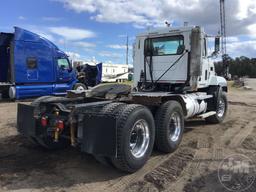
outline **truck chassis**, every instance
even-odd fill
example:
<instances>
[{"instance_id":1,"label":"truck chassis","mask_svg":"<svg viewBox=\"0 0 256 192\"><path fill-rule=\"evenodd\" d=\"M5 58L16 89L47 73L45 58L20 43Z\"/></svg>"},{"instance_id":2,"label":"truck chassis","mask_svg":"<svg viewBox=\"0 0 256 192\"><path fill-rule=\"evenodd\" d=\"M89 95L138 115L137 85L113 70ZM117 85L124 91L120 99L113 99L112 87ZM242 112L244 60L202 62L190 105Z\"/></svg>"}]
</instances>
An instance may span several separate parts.
<instances>
[{"instance_id":1,"label":"truck chassis","mask_svg":"<svg viewBox=\"0 0 256 192\"><path fill-rule=\"evenodd\" d=\"M215 87L214 93L208 92L199 92L187 94L178 94L162 92L154 92L150 93L138 92L131 93L127 96L118 94L116 98L111 100L100 97L81 97L81 93L76 93L70 98L45 96L36 100L30 105L18 104L18 116L17 123L19 132L27 137L35 143L49 149L62 149L70 145L76 147L80 148L82 152L93 154L98 161L104 164L111 165L125 172L134 172L139 169L145 164L149 157L155 144L158 150L167 153L175 151L182 140L182 136L184 129L184 121L190 118L199 117L204 118L208 121L214 123L219 123L224 119L227 108L227 102L225 94L221 87Z\"/></svg>"}]
</instances>

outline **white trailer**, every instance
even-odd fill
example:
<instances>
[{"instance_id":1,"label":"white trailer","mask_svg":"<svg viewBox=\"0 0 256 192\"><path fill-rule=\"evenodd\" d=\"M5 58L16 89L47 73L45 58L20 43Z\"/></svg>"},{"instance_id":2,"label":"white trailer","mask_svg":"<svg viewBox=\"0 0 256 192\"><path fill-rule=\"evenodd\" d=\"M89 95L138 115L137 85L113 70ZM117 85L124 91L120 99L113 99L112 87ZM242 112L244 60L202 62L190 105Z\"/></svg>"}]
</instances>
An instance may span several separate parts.
<instances>
[{"instance_id":1,"label":"white trailer","mask_svg":"<svg viewBox=\"0 0 256 192\"><path fill-rule=\"evenodd\" d=\"M123 64L119 64L103 63L102 68L102 81L105 82L120 82L127 81L128 79L128 65Z\"/></svg>"}]
</instances>

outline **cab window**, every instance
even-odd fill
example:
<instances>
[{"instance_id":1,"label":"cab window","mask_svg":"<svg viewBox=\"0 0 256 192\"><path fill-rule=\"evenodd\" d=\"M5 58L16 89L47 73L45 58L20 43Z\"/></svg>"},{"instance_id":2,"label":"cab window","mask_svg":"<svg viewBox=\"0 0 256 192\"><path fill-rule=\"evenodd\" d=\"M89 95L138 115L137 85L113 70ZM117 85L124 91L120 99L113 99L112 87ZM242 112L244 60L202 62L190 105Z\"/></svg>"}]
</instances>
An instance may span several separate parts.
<instances>
[{"instance_id":1,"label":"cab window","mask_svg":"<svg viewBox=\"0 0 256 192\"><path fill-rule=\"evenodd\" d=\"M62 69L70 69L70 64L68 60L64 58L61 58L57 60L58 64L58 67Z\"/></svg>"},{"instance_id":2,"label":"cab window","mask_svg":"<svg viewBox=\"0 0 256 192\"><path fill-rule=\"evenodd\" d=\"M176 55L178 54L178 50L181 45L184 45L184 40L183 36L179 35L181 36L160 37L158 38L146 39L145 45L146 55L148 56L152 53L153 56L157 56L172 55Z\"/></svg>"}]
</instances>

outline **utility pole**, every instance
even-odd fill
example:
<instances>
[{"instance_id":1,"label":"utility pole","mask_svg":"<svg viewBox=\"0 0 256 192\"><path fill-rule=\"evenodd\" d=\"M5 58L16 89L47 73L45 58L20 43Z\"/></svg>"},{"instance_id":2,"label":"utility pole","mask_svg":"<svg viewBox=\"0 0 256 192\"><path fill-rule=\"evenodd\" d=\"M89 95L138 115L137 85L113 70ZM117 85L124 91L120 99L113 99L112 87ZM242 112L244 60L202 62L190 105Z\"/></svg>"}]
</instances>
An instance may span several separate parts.
<instances>
[{"instance_id":1,"label":"utility pole","mask_svg":"<svg viewBox=\"0 0 256 192\"><path fill-rule=\"evenodd\" d=\"M221 27L220 31L221 39L221 51L223 63L223 74L225 78L228 78L229 74L229 67L227 61L227 52L226 45L227 41L226 32L226 21L225 4L225 0L220 0L220 21Z\"/></svg>"},{"instance_id":2,"label":"utility pole","mask_svg":"<svg viewBox=\"0 0 256 192\"><path fill-rule=\"evenodd\" d=\"M129 38L127 34L126 45L126 62L127 66L129 63L129 58L128 60L129 56Z\"/></svg>"}]
</instances>

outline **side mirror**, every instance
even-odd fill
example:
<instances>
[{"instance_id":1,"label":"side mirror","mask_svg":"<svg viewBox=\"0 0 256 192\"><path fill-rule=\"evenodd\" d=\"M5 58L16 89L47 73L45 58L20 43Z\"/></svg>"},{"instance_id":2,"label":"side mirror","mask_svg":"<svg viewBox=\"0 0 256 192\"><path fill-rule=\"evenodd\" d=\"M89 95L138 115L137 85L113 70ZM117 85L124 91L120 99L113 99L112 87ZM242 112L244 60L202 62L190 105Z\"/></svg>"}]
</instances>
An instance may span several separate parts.
<instances>
[{"instance_id":1,"label":"side mirror","mask_svg":"<svg viewBox=\"0 0 256 192\"><path fill-rule=\"evenodd\" d=\"M177 49L177 54L179 55L183 54L183 53L185 49L185 45L179 45Z\"/></svg>"},{"instance_id":2,"label":"side mirror","mask_svg":"<svg viewBox=\"0 0 256 192\"><path fill-rule=\"evenodd\" d=\"M220 50L220 37L215 37L215 51L213 52L218 53Z\"/></svg>"}]
</instances>

